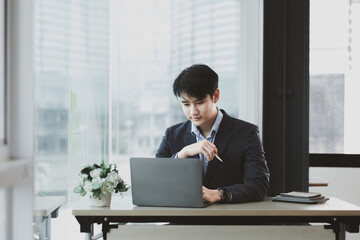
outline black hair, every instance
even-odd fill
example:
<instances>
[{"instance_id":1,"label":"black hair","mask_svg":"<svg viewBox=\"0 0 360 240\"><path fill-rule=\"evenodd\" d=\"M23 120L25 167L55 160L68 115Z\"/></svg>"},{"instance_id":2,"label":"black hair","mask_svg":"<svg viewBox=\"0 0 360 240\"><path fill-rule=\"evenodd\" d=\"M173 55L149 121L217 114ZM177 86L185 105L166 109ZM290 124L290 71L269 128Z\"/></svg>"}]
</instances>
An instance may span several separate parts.
<instances>
[{"instance_id":1,"label":"black hair","mask_svg":"<svg viewBox=\"0 0 360 240\"><path fill-rule=\"evenodd\" d=\"M176 97L180 97L182 94L186 94L191 97L194 97L198 99L204 99L209 94L211 98L218 87L218 74L214 71L208 66L203 64L195 64L184 69L174 81L173 86L173 92Z\"/></svg>"}]
</instances>

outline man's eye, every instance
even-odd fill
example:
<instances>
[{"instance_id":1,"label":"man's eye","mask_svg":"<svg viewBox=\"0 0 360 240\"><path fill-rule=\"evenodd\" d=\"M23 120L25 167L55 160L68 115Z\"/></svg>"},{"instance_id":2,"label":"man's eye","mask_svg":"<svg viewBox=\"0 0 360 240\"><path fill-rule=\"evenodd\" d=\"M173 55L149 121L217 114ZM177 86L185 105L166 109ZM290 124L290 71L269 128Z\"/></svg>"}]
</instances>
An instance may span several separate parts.
<instances>
[{"instance_id":1,"label":"man's eye","mask_svg":"<svg viewBox=\"0 0 360 240\"><path fill-rule=\"evenodd\" d=\"M198 105L205 103L202 101L201 102L197 102Z\"/></svg>"},{"instance_id":2,"label":"man's eye","mask_svg":"<svg viewBox=\"0 0 360 240\"><path fill-rule=\"evenodd\" d=\"M183 103L183 106L189 106L191 104Z\"/></svg>"}]
</instances>

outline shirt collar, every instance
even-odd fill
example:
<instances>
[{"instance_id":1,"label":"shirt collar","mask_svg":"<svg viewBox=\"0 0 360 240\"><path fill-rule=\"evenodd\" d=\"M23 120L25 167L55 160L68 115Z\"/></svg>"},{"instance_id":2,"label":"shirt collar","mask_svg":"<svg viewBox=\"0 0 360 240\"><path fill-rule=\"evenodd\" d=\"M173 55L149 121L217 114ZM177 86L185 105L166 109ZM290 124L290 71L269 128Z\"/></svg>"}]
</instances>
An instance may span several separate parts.
<instances>
[{"instance_id":1,"label":"shirt collar","mask_svg":"<svg viewBox=\"0 0 360 240\"><path fill-rule=\"evenodd\" d=\"M221 122L223 118L223 114L217 107L217 116L214 123L212 127L209 135L212 136L213 132L216 134L217 133ZM191 133L192 133L197 136L202 136L202 135L200 131L197 126L192 123L191 124ZM207 138L209 136L203 136L203 137Z\"/></svg>"}]
</instances>

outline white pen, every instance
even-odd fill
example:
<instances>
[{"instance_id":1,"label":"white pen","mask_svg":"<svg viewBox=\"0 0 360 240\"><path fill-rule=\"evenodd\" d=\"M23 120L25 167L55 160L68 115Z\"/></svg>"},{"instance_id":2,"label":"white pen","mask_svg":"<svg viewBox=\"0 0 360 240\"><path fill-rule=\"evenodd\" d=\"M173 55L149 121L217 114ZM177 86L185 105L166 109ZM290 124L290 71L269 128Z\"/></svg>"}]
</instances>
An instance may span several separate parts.
<instances>
[{"instance_id":1,"label":"white pen","mask_svg":"<svg viewBox=\"0 0 360 240\"><path fill-rule=\"evenodd\" d=\"M215 153L216 158L220 161L223 162L223 160L216 154Z\"/></svg>"}]
</instances>

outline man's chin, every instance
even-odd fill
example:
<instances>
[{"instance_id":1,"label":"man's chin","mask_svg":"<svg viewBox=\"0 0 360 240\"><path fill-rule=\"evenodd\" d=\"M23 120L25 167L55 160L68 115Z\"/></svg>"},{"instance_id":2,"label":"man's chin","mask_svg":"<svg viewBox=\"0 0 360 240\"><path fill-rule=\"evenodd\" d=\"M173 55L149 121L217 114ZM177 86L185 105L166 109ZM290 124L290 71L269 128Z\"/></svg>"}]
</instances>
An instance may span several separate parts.
<instances>
[{"instance_id":1,"label":"man's chin","mask_svg":"<svg viewBox=\"0 0 360 240\"><path fill-rule=\"evenodd\" d=\"M196 120L198 121L191 119L190 121L196 126L198 127L202 125L202 121L200 120Z\"/></svg>"}]
</instances>

